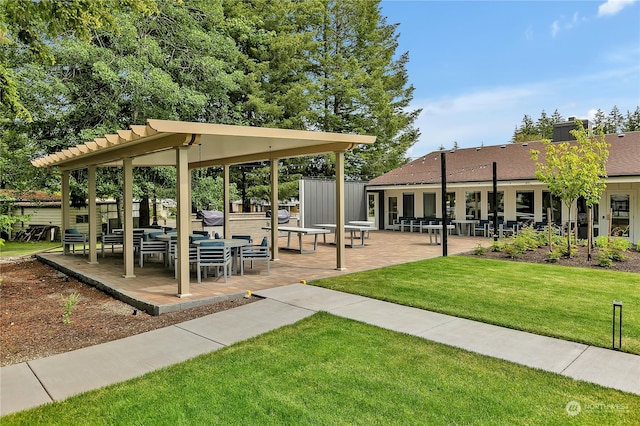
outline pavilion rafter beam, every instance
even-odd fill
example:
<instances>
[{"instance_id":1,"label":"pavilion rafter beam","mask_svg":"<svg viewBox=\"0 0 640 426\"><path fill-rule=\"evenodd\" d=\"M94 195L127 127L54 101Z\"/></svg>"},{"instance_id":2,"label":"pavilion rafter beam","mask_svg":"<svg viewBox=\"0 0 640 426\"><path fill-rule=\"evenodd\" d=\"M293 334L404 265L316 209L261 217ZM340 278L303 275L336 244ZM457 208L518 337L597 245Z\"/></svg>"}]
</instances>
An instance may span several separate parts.
<instances>
[{"instance_id":1,"label":"pavilion rafter beam","mask_svg":"<svg viewBox=\"0 0 640 426\"><path fill-rule=\"evenodd\" d=\"M181 146L189 145L193 139L197 139L197 135L173 134L154 139L152 138L140 143L133 143L128 147L122 145L118 146L117 156L114 156L113 149L104 149L71 161L67 161L60 167L64 169L73 169L85 167L89 164L93 164L97 165L122 159L123 158L134 158L138 156L154 152L161 151Z\"/></svg>"},{"instance_id":2,"label":"pavilion rafter beam","mask_svg":"<svg viewBox=\"0 0 640 426\"><path fill-rule=\"evenodd\" d=\"M260 152L253 154L202 161L193 162L189 165L191 169L196 168L218 166L228 164L228 165L248 163L266 160L270 157L275 158L288 158L336 152L345 152L354 148L356 144L346 142L338 143L340 142L322 145L320 150L318 146L299 147L297 148L278 150L271 152Z\"/></svg>"}]
</instances>

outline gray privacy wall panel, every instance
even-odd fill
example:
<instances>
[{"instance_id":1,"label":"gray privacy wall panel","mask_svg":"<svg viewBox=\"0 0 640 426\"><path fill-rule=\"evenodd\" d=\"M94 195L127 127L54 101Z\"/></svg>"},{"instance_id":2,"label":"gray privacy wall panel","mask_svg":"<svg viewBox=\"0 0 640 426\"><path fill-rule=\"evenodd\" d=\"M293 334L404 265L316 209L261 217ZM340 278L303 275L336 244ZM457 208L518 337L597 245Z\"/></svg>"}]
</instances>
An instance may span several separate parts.
<instances>
[{"instance_id":1,"label":"gray privacy wall panel","mask_svg":"<svg viewBox=\"0 0 640 426\"><path fill-rule=\"evenodd\" d=\"M305 178L300 181L301 226L311 227L315 224L322 223L336 223L336 198L335 180L313 179ZM353 220L367 220L366 197L365 188L366 182L345 182L345 219L347 222Z\"/></svg>"}]
</instances>

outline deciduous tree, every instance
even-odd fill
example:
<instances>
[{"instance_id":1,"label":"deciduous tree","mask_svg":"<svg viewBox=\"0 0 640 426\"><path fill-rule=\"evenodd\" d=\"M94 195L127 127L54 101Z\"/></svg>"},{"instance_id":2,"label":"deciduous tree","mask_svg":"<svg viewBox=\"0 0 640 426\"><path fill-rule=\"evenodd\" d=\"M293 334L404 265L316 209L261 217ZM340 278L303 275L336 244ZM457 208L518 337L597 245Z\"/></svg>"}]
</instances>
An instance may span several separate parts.
<instances>
[{"instance_id":1,"label":"deciduous tree","mask_svg":"<svg viewBox=\"0 0 640 426\"><path fill-rule=\"evenodd\" d=\"M548 139L543 140L544 152L541 157L541 151L531 150L531 159L535 162L536 168L535 175L537 179L546 184L550 192L561 199L569 211L568 230L571 230L571 209L574 202L581 196L585 197L589 205L597 203L605 187L604 179L606 178L606 162L608 158L608 145L604 139L604 134L600 132L596 135L589 129L584 129L581 120L576 120L577 129L571 132L577 140L573 142L565 142L553 143ZM571 256L571 233L567 231L568 256Z\"/></svg>"}]
</instances>

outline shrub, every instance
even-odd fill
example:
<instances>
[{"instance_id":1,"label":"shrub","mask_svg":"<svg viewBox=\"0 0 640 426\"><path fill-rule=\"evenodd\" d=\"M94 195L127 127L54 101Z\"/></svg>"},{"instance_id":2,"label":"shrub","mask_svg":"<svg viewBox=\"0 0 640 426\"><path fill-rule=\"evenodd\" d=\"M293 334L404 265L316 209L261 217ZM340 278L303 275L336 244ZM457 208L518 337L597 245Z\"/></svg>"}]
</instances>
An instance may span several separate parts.
<instances>
[{"instance_id":1,"label":"shrub","mask_svg":"<svg viewBox=\"0 0 640 426\"><path fill-rule=\"evenodd\" d=\"M558 246L562 245L566 245L566 238L562 236L556 231L554 231L554 233L552 236L552 241L553 245Z\"/></svg>"},{"instance_id":2,"label":"shrub","mask_svg":"<svg viewBox=\"0 0 640 426\"><path fill-rule=\"evenodd\" d=\"M490 251L493 252L499 252L503 251L505 244L499 241L493 241L490 247Z\"/></svg>"},{"instance_id":3,"label":"shrub","mask_svg":"<svg viewBox=\"0 0 640 426\"><path fill-rule=\"evenodd\" d=\"M558 245L557 249L562 256L566 257L573 256L577 254L577 250L575 246L573 245L572 244L570 254L568 251L566 244L564 245Z\"/></svg>"},{"instance_id":4,"label":"shrub","mask_svg":"<svg viewBox=\"0 0 640 426\"><path fill-rule=\"evenodd\" d=\"M561 254L560 250L556 248L556 249L553 250L547 253L546 261L550 263L556 263L560 260Z\"/></svg>"},{"instance_id":5,"label":"shrub","mask_svg":"<svg viewBox=\"0 0 640 426\"><path fill-rule=\"evenodd\" d=\"M481 256L484 255L486 252L486 248L484 247L480 244L479 244L474 248L473 253L475 255Z\"/></svg>"},{"instance_id":6,"label":"shrub","mask_svg":"<svg viewBox=\"0 0 640 426\"><path fill-rule=\"evenodd\" d=\"M545 245L546 243L546 238L543 233L537 231L531 227L523 227L516 237L514 239L514 243L519 249L523 251L534 250Z\"/></svg>"},{"instance_id":7,"label":"shrub","mask_svg":"<svg viewBox=\"0 0 640 426\"><path fill-rule=\"evenodd\" d=\"M523 257L524 252L514 243L510 244L506 244L501 252L505 253L506 257L514 259Z\"/></svg>"},{"instance_id":8,"label":"shrub","mask_svg":"<svg viewBox=\"0 0 640 426\"><path fill-rule=\"evenodd\" d=\"M63 323L66 324L72 323L70 317L72 311L79 302L80 296L78 293L72 293L67 297L62 296L62 304L64 308L63 319Z\"/></svg>"},{"instance_id":9,"label":"shrub","mask_svg":"<svg viewBox=\"0 0 640 426\"><path fill-rule=\"evenodd\" d=\"M608 267L612 266L613 262L609 255L608 250L603 250L598 253L598 265L602 267Z\"/></svg>"},{"instance_id":10,"label":"shrub","mask_svg":"<svg viewBox=\"0 0 640 426\"><path fill-rule=\"evenodd\" d=\"M613 248L609 250L609 256L613 261L620 262L625 260L626 256L624 255L624 251L615 249L616 248Z\"/></svg>"},{"instance_id":11,"label":"shrub","mask_svg":"<svg viewBox=\"0 0 640 426\"><path fill-rule=\"evenodd\" d=\"M610 237L602 235L604 236L599 236L596 238L595 239L594 243L596 247L600 248L604 248L608 246L609 242L609 238Z\"/></svg>"},{"instance_id":12,"label":"shrub","mask_svg":"<svg viewBox=\"0 0 640 426\"><path fill-rule=\"evenodd\" d=\"M616 237L610 243L610 247L615 250L624 251L622 252L626 251L631 248L631 244L630 241L624 238Z\"/></svg>"}]
</instances>

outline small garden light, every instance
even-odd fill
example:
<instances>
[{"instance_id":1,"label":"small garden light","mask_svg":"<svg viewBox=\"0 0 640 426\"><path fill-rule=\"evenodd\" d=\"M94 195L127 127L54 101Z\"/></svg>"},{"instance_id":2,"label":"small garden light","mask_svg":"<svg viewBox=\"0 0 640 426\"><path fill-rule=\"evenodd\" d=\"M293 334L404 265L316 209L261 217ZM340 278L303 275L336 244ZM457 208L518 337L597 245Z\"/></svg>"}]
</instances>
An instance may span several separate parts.
<instances>
[{"instance_id":1,"label":"small garden light","mask_svg":"<svg viewBox=\"0 0 640 426\"><path fill-rule=\"evenodd\" d=\"M613 300L613 304L612 325L612 349L619 350L621 349L622 329L622 302ZM615 343L616 315L616 311L619 306L619 326L618 328L619 332L618 347L616 347Z\"/></svg>"}]
</instances>

